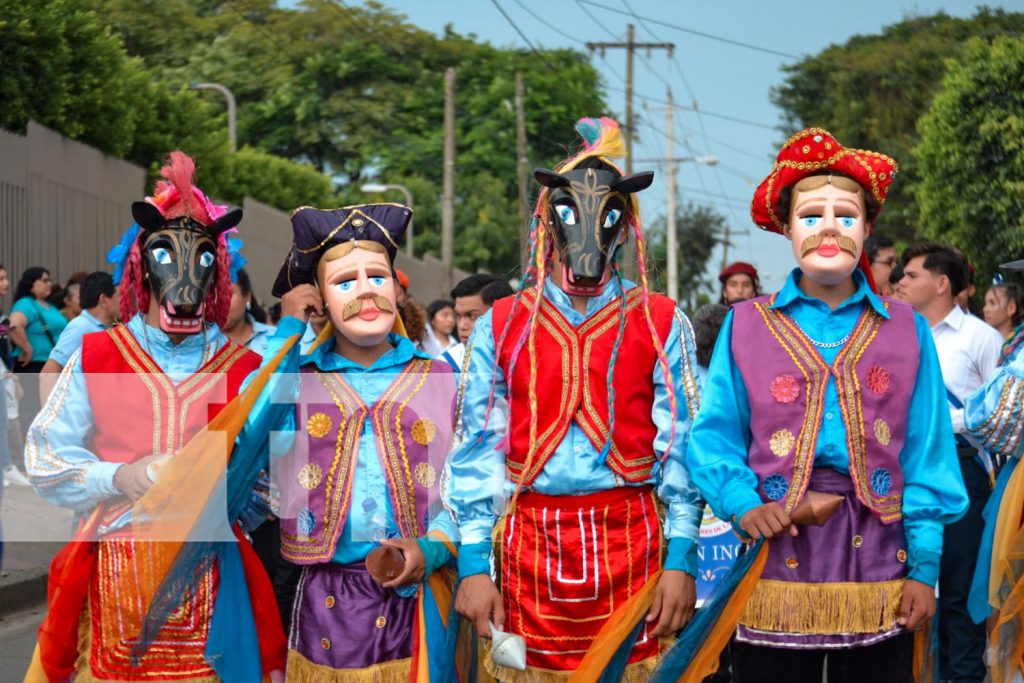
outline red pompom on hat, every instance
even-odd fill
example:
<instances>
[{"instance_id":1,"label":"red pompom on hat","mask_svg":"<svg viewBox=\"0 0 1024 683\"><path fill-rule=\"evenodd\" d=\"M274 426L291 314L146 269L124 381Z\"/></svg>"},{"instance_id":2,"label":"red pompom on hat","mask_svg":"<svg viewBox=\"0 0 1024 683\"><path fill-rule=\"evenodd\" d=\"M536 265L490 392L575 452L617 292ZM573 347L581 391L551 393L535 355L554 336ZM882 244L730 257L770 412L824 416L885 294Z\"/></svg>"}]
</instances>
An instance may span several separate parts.
<instances>
[{"instance_id":1,"label":"red pompom on hat","mask_svg":"<svg viewBox=\"0 0 1024 683\"><path fill-rule=\"evenodd\" d=\"M396 268L395 273L399 284L403 289L408 290L410 285L410 281L408 275L403 271Z\"/></svg>"},{"instance_id":2,"label":"red pompom on hat","mask_svg":"<svg viewBox=\"0 0 1024 683\"><path fill-rule=\"evenodd\" d=\"M731 276L738 274L743 274L748 275L754 282L758 281L758 273L756 269L752 264L746 262L738 261L729 265L721 271L718 277L719 281L724 284Z\"/></svg>"},{"instance_id":3,"label":"red pompom on hat","mask_svg":"<svg viewBox=\"0 0 1024 683\"><path fill-rule=\"evenodd\" d=\"M776 210L781 192L806 177L820 174L824 171L831 171L850 177L873 196L880 210L884 203L888 188L898 170L898 163L887 155L870 151L844 148L828 131L820 128L807 128L790 137L780 150L771 172L760 184L755 191L751 206L751 215L754 222L764 230L781 234L788 216L778 216Z\"/></svg>"}]
</instances>

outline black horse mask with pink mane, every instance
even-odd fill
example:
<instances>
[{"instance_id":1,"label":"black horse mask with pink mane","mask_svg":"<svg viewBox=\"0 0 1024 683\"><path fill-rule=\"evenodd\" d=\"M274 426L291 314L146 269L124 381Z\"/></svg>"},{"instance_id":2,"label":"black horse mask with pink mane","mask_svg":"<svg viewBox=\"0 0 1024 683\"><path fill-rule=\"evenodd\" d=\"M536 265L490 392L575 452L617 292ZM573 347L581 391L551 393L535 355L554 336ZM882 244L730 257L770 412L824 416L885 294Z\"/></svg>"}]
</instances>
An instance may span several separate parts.
<instances>
[{"instance_id":1,"label":"black horse mask with pink mane","mask_svg":"<svg viewBox=\"0 0 1024 683\"><path fill-rule=\"evenodd\" d=\"M179 334L193 334L201 330L204 319L206 298L217 270L217 242L222 233L238 224L242 218L242 209L232 209L208 225L204 225L190 216L164 217L154 205L146 202L133 202L132 216L143 230L141 246L145 272L151 295L157 298L160 311L160 327L165 332Z\"/></svg>"},{"instance_id":2,"label":"black horse mask with pink mane","mask_svg":"<svg viewBox=\"0 0 1024 683\"><path fill-rule=\"evenodd\" d=\"M161 170L162 180L156 184L153 196L132 204L132 213L136 225L111 253L112 262L125 264L121 287L122 319L126 320L137 311L145 315L153 297L159 308L159 327L166 333L180 335L195 334L202 330L205 322L223 323L230 303L233 260L225 233L240 224L243 210L213 204L193 183L194 161L182 152L172 152L168 162Z\"/></svg>"}]
</instances>

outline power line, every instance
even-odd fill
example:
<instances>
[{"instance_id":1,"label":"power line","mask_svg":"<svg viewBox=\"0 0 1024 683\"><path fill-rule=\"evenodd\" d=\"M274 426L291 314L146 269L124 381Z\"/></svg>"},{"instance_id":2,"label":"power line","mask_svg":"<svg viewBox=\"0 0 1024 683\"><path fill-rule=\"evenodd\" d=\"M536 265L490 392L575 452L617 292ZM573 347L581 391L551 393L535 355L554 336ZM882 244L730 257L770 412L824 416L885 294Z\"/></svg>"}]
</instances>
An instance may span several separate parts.
<instances>
[{"instance_id":1,"label":"power line","mask_svg":"<svg viewBox=\"0 0 1024 683\"><path fill-rule=\"evenodd\" d=\"M708 39L745 48L751 50L795 60L802 60L801 56L732 39L700 31L650 17L640 17L634 13L625 11L591 0L577 0L578 3L583 3L615 13L625 15L632 15L640 21L644 21Z\"/></svg>"},{"instance_id":2,"label":"power line","mask_svg":"<svg viewBox=\"0 0 1024 683\"><path fill-rule=\"evenodd\" d=\"M696 102L696 97L679 64L678 55L674 53L670 57L672 62L676 67L677 72L680 77L684 87L692 102ZM646 23L645 19L636 13L631 6L626 0L622 0L624 5L629 12L654 39L660 41L662 39L654 33ZM670 87L667 82L662 79L666 87Z\"/></svg>"},{"instance_id":3,"label":"power line","mask_svg":"<svg viewBox=\"0 0 1024 683\"><path fill-rule=\"evenodd\" d=\"M526 35L518 26L500 4L495 0L491 0L492 4L497 8L506 21L517 33L527 45L532 53L539 57L546 66L553 70L557 70L554 66L550 64L544 55L537 49Z\"/></svg>"},{"instance_id":4,"label":"power line","mask_svg":"<svg viewBox=\"0 0 1024 683\"><path fill-rule=\"evenodd\" d=\"M609 29L592 14L580 0L576 0L576 3L580 8L590 19L610 36L618 40L620 37Z\"/></svg>"},{"instance_id":5,"label":"power line","mask_svg":"<svg viewBox=\"0 0 1024 683\"><path fill-rule=\"evenodd\" d=\"M697 107L685 107L676 105L678 109L693 111L703 115L765 129L777 132L777 128L764 123L727 115ZM669 103L665 99L640 93L638 91L637 96L659 104L667 105ZM625 92L621 89L615 89L620 92Z\"/></svg>"},{"instance_id":6,"label":"power line","mask_svg":"<svg viewBox=\"0 0 1024 683\"><path fill-rule=\"evenodd\" d=\"M523 31L518 26L500 4L495 0L491 0L492 4L497 8L506 21L516 32L533 52L537 53L537 49Z\"/></svg>"},{"instance_id":7,"label":"power line","mask_svg":"<svg viewBox=\"0 0 1024 683\"><path fill-rule=\"evenodd\" d=\"M551 24L539 15L534 12L521 0L514 0L523 10L537 21L559 35L566 39L581 45L586 45L584 41L566 32Z\"/></svg>"},{"instance_id":8,"label":"power line","mask_svg":"<svg viewBox=\"0 0 1024 683\"><path fill-rule=\"evenodd\" d=\"M566 39L581 45L586 45L585 42L553 25L542 17L533 11L521 0L514 0L524 11L544 26ZM605 64L607 69L622 82L625 81L624 77L616 71L603 55L599 56Z\"/></svg>"}]
</instances>

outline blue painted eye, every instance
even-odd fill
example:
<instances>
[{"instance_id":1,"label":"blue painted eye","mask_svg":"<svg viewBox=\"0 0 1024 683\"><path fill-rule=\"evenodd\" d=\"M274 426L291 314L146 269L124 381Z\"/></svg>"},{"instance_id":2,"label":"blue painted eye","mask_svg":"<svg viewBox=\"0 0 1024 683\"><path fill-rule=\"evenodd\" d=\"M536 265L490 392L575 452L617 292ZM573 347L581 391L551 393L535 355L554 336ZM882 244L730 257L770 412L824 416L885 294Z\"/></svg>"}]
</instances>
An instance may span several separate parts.
<instances>
[{"instance_id":1,"label":"blue painted eye","mask_svg":"<svg viewBox=\"0 0 1024 683\"><path fill-rule=\"evenodd\" d=\"M576 214L572 206L566 205L561 205L557 207L558 218L566 225L575 225L577 221L576 218Z\"/></svg>"},{"instance_id":2,"label":"blue painted eye","mask_svg":"<svg viewBox=\"0 0 1024 683\"><path fill-rule=\"evenodd\" d=\"M164 265L168 265L172 263L172 258L170 252L164 248L159 247L152 250L152 254L158 263Z\"/></svg>"},{"instance_id":3,"label":"blue painted eye","mask_svg":"<svg viewBox=\"0 0 1024 683\"><path fill-rule=\"evenodd\" d=\"M851 228L855 226L857 222L857 219L852 217L847 216L843 216L838 218L839 225L845 228Z\"/></svg>"},{"instance_id":4,"label":"blue painted eye","mask_svg":"<svg viewBox=\"0 0 1024 683\"><path fill-rule=\"evenodd\" d=\"M821 216L807 216L799 219L800 224L804 227L809 228L815 227L819 224L821 220Z\"/></svg>"},{"instance_id":5,"label":"blue painted eye","mask_svg":"<svg viewBox=\"0 0 1024 683\"><path fill-rule=\"evenodd\" d=\"M214 255L210 252L205 252L200 256L199 261L200 265L204 267L209 267L213 264L214 260Z\"/></svg>"},{"instance_id":6,"label":"blue painted eye","mask_svg":"<svg viewBox=\"0 0 1024 683\"><path fill-rule=\"evenodd\" d=\"M618 221L621 215L620 211L614 209L610 209L607 214L605 220L603 228L609 228L615 225Z\"/></svg>"},{"instance_id":7,"label":"blue painted eye","mask_svg":"<svg viewBox=\"0 0 1024 683\"><path fill-rule=\"evenodd\" d=\"M368 278L371 285L375 287L381 287L386 283L386 278L382 276L371 276Z\"/></svg>"},{"instance_id":8,"label":"blue painted eye","mask_svg":"<svg viewBox=\"0 0 1024 683\"><path fill-rule=\"evenodd\" d=\"M345 292L351 291L355 285L355 280L349 280L337 283L337 287L340 291Z\"/></svg>"}]
</instances>

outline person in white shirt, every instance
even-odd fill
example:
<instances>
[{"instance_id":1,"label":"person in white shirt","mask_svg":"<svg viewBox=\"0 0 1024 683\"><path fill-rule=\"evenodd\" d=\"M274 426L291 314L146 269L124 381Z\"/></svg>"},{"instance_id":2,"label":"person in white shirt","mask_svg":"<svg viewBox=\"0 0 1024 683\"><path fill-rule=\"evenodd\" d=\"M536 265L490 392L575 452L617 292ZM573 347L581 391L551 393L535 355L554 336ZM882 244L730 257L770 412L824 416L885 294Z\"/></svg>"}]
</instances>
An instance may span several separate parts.
<instances>
[{"instance_id":1,"label":"person in white shirt","mask_svg":"<svg viewBox=\"0 0 1024 683\"><path fill-rule=\"evenodd\" d=\"M439 299L432 302L426 307L427 323L425 336L419 345L420 349L432 357L438 357L459 342L454 334L456 324L453 301Z\"/></svg>"},{"instance_id":2,"label":"person in white shirt","mask_svg":"<svg viewBox=\"0 0 1024 683\"><path fill-rule=\"evenodd\" d=\"M114 324L119 315L120 295L111 275L101 270L88 274L78 285L80 313L68 323L60 335L40 373L39 379L41 400L45 402L57 381L59 375L75 351L81 348L83 338L86 334L104 330Z\"/></svg>"},{"instance_id":3,"label":"person in white shirt","mask_svg":"<svg viewBox=\"0 0 1024 683\"><path fill-rule=\"evenodd\" d=\"M991 491L991 479L973 442L969 440L964 422L963 401L984 383L997 366L1003 339L996 330L975 316L966 313L956 303L956 297L966 288L968 279L963 259L951 247L931 242L922 242L909 247L903 254L904 277L900 282L901 298L913 305L929 322L937 351L947 392L962 474L970 499L970 507L961 520L945 527L939 582L939 647L941 680L982 682L986 673L983 658L986 639L984 625L975 624L967 612L967 600L984 525L982 512Z\"/></svg>"}]
</instances>

